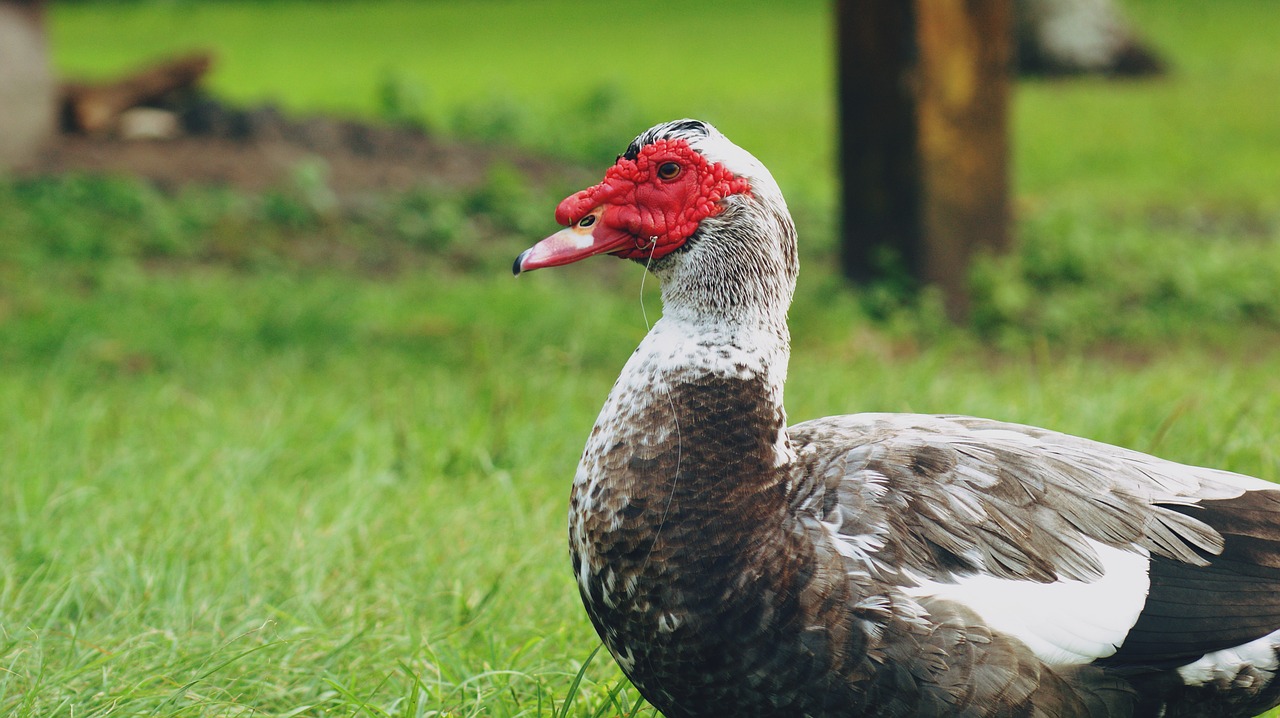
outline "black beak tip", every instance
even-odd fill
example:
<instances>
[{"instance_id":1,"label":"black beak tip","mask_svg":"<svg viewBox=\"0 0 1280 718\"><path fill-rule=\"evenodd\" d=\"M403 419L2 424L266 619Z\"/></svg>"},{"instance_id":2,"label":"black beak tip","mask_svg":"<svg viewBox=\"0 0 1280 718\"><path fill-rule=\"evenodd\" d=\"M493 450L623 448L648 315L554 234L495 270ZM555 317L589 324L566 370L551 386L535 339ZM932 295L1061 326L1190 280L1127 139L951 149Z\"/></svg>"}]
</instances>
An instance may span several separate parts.
<instances>
[{"instance_id":1,"label":"black beak tip","mask_svg":"<svg viewBox=\"0 0 1280 718\"><path fill-rule=\"evenodd\" d=\"M522 271L522 262L530 250L525 250L516 258L513 264L512 269L513 276L519 276Z\"/></svg>"}]
</instances>

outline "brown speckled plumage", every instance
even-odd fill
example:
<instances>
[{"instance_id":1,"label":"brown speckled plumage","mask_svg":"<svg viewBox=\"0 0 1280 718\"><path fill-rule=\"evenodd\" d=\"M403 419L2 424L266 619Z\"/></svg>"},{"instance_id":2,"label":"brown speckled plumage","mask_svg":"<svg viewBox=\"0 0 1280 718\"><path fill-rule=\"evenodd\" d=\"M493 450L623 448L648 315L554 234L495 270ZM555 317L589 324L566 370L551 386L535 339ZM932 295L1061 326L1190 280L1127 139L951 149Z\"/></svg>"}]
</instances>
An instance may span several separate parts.
<instances>
[{"instance_id":1,"label":"brown speckled plumage","mask_svg":"<svg viewBox=\"0 0 1280 718\"><path fill-rule=\"evenodd\" d=\"M1280 657L1280 491L1249 477L1179 464L1050 431L974 418L875 414L832 417L788 427L782 391L790 351L786 317L796 276L795 231L777 186L758 162L704 123L688 120L657 126L637 138L624 158L657 139L677 137L751 182L751 192L730 196L679 250L651 264L663 285L664 314L623 369L590 436L572 488L569 523L572 564L588 614L612 655L646 698L668 716L1249 716L1280 702ZM571 240L557 236L517 261L516 270L575 261L593 252L582 228Z\"/></svg>"}]
</instances>

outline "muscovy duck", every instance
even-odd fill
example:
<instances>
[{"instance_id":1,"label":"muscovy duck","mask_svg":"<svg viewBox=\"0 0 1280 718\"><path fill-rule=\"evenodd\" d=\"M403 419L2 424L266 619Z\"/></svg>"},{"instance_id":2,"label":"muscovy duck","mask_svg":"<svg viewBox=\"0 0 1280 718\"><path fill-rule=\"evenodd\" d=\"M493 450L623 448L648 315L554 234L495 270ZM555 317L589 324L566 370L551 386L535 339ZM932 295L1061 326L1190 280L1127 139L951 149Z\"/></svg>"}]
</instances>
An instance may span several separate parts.
<instances>
[{"instance_id":1,"label":"muscovy duck","mask_svg":"<svg viewBox=\"0 0 1280 718\"><path fill-rule=\"evenodd\" d=\"M572 564L587 612L606 647L646 699L668 716L1250 716L1280 703L1280 488L1257 478L1185 465L1048 430L963 416L863 414L818 419L787 427L782 395L789 357L788 311L797 275L796 232L779 187L761 163L704 121L681 120L654 126L635 139L599 184L563 200L555 215L564 228L519 255L515 273L610 254L643 262L660 279L664 312L622 370L591 432L572 485L569 525Z\"/></svg>"}]
</instances>

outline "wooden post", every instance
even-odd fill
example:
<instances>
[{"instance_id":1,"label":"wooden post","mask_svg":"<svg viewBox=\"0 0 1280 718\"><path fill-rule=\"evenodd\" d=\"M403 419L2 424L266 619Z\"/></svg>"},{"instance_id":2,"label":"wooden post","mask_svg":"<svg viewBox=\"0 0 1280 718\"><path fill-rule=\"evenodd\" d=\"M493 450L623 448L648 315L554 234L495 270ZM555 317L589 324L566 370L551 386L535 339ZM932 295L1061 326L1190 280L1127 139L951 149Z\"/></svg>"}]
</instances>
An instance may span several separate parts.
<instances>
[{"instance_id":1,"label":"wooden post","mask_svg":"<svg viewBox=\"0 0 1280 718\"><path fill-rule=\"evenodd\" d=\"M1009 244L1007 116L1012 38L1012 0L837 0L844 221L842 262L846 275L855 280L873 279L893 270L893 259L918 280L942 288L951 317L962 318L968 310L967 279L971 259L979 252L1004 250Z\"/></svg>"},{"instance_id":2,"label":"wooden post","mask_svg":"<svg viewBox=\"0 0 1280 718\"><path fill-rule=\"evenodd\" d=\"M911 1L879 0L837 0L837 25L840 138L843 218L842 268L846 276L856 281L872 280L887 271L890 254L910 267L916 264L920 230L919 211L921 186L918 168L914 75L916 62L915 11Z\"/></svg>"},{"instance_id":3,"label":"wooden post","mask_svg":"<svg viewBox=\"0 0 1280 718\"><path fill-rule=\"evenodd\" d=\"M0 171L31 159L43 143L52 137L56 126L55 99L55 84L50 68L43 24L43 3L39 0L0 0Z\"/></svg>"}]
</instances>

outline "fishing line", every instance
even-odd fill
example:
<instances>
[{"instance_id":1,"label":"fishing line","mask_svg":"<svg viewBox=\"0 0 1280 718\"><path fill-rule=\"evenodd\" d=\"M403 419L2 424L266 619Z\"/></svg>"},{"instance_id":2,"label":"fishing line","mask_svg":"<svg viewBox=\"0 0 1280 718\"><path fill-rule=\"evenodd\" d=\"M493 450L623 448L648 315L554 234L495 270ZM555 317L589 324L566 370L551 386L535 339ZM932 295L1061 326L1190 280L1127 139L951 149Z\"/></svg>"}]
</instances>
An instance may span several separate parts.
<instances>
[{"instance_id":1,"label":"fishing line","mask_svg":"<svg viewBox=\"0 0 1280 718\"><path fill-rule=\"evenodd\" d=\"M650 269L656 252L656 246L657 236L649 238L649 255L646 261L645 270L642 275L640 284L639 295L643 319L647 332L652 328L647 315L647 310L644 299L644 293L647 277L650 273Z\"/></svg>"},{"instance_id":2,"label":"fishing line","mask_svg":"<svg viewBox=\"0 0 1280 718\"><path fill-rule=\"evenodd\" d=\"M655 369L670 409L677 436L677 458L670 491L648 552L641 566L641 573L646 568L650 557L659 540L677 489L683 455L682 431L679 422L679 418L668 381L662 370L661 365L657 364ZM649 246L649 253L640 285L640 303L647 332L651 327L644 301L644 289L656 251L657 237L650 237Z\"/></svg>"}]
</instances>

